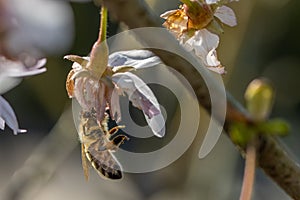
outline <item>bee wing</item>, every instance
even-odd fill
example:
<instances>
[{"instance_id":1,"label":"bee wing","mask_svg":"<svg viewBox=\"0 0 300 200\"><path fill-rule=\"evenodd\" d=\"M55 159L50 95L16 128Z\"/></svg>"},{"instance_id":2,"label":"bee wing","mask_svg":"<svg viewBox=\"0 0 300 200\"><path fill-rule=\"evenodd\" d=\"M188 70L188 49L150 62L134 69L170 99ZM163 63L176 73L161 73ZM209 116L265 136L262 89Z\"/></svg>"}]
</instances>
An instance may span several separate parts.
<instances>
[{"instance_id":1,"label":"bee wing","mask_svg":"<svg viewBox=\"0 0 300 200\"><path fill-rule=\"evenodd\" d=\"M122 170L120 165L116 159L111 153L109 150L103 150L101 151L96 148L89 148L87 152L86 150L86 155L93 167L97 172L99 175L105 178L114 180L121 179L122 177Z\"/></svg>"},{"instance_id":2,"label":"bee wing","mask_svg":"<svg viewBox=\"0 0 300 200\"><path fill-rule=\"evenodd\" d=\"M86 180L88 181L89 175L89 167L86 155L86 150L84 144L81 144L81 152L82 156L81 154L82 160L82 164L84 175Z\"/></svg>"}]
</instances>

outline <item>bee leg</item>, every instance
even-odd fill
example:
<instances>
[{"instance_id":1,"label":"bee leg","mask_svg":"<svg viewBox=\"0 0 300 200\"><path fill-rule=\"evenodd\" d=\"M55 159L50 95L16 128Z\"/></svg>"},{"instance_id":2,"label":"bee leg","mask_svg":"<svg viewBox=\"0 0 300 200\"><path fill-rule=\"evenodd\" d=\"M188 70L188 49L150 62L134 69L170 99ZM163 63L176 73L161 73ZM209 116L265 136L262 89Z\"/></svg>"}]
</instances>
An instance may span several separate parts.
<instances>
[{"instance_id":1,"label":"bee leg","mask_svg":"<svg viewBox=\"0 0 300 200\"><path fill-rule=\"evenodd\" d=\"M125 128L125 126L121 125L120 126L116 126L109 130L109 135L113 135L118 132L119 129Z\"/></svg>"},{"instance_id":2,"label":"bee leg","mask_svg":"<svg viewBox=\"0 0 300 200\"><path fill-rule=\"evenodd\" d=\"M102 121L101 122L97 121L100 127L101 127L105 134L105 136L108 131L108 123L109 117L107 113L104 113L104 117Z\"/></svg>"},{"instance_id":3,"label":"bee leg","mask_svg":"<svg viewBox=\"0 0 300 200\"><path fill-rule=\"evenodd\" d=\"M123 135L119 135L115 137L112 140L107 143L105 147L107 147L105 148L112 151L116 151L120 145L124 143L127 139L128 141L129 139L127 136Z\"/></svg>"},{"instance_id":4,"label":"bee leg","mask_svg":"<svg viewBox=\"0 0 300 200\"><path fill-rule=\"evenodd\" d=\"M84 173L84 174L86 181L88 181L89 175L89 171L87 157L86 157L87 155L86 150L84 144L80 145L82 146L81 151L82 157L81 155L82 159L82 165Z\"/></svg>"},{"instance_id":5,"label":"bee leg","mask_svg":"<svg viewBox=\"0 0 300 200\"><path fill-rule=\"evenodd\" d=\"M110 141L117 147L118 147L126 141L130 139L126 136L124 135L119 135L115 137Z\"/></svg>"}]
</instances>

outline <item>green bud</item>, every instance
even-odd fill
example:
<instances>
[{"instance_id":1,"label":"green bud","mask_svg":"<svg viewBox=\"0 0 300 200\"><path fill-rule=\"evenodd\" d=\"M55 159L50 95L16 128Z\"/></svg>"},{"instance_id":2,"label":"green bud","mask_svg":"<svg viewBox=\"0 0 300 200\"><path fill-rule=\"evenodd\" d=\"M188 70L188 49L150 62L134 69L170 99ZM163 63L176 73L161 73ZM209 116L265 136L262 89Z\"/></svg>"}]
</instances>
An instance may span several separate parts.
<instances>
[{"instance_id":1,"label":"green bud","mask_svg":"<svg viewBox=\"0 0 300 200\"><path fill-rule=\"evenodd\" d=\"M246 147L246 146L248 143L250 141L255 137L256 133L256 131L254 127L250 127L244 123L235 123L230 126L229 133L231 138L234 143L240 145L238 146Z\"/></svg>"},{"instance_id":2,"label":"green bud","mask_svg":"<svg viewBox=\"0 0 300 200\"><path fill-rule=\"evenodd\" d=\"M272 109L274 100L275 92L269 81L265 79L255 79L249 84L247 88L244 96L246 101L246 105L247 109L255 121L263 121L267 119Z\"/></svg>"},{"instance_id":3,"label":"green bud","mask_svg":"<svg viewBox=\"0 0 300 200\"><path fill-rule=\"evenodd\" d=\"M283 136L287 135L290 129L289 124L285 121L281 119L273 119L266 122L264 122L258 125L258 127L257 127L262 134L267 133L267 134Z\"/></svg>"}]
</instances>

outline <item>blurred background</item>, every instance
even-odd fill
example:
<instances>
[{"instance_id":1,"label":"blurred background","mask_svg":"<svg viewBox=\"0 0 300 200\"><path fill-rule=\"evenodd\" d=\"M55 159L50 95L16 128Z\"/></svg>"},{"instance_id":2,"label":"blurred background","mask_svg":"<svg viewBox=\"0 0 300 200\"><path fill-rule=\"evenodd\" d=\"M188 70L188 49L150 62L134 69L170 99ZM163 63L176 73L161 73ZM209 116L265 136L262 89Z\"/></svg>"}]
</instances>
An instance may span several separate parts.
<instances>
[{"instance_id":1,"label":"blurred background","mask_svg":"<svg viewBox=\"0 0 300 200\"><path fill-rule=\"evenodd\" d=\"M141 174L132 174L126 173L120 182L113 182L101 179L94 170L90 171L90 181L85 181L81 164L80 146L70 109L71 101L67 96L65 89L66 76L71 68L71 62L62 59L66 54L87 55L97 37L98 32L99 10L91 1L72 1L30 0L25 2L14 0L13 11L20 13L23 28L17 33L12 33L11 49L28 48L38 55L47 57L47 72L36 76L25 78L21 84L3 95L15 110L20 127L27 129L28 133L14 136L9 128L0 132L0 199L7 200L27 199L38 200L67 199L73 200L126 199L130 200L139 199L155 200L176 199L196 200L200 199L219 200L227 200L238 199L242 181L244 162L240 155L226 135L222 135L211 153L203 159L197 158L202 138L201 133L206 131L209 118L202 109L198 134L190 148L175 162L163 169L153 172ZM276 89L276 98L272 117L279 117L287 120L291 126L291 133L280 140L297 162L300 158L300 136L298 131L300 127L300 94L297 89L300 85L300 80L297 76L300 72L299 15L300 2L296 0L272 0L250 1L242 0L228 4L237 14L238 26L232 28L224 27L225 33L221 35L218 56L227 70L224 80L227 90L243 104L243 94L249 82L255 78L264 76L270 79ZM258 168L256 176L253 199L258 200L266 199L281 200L291 199ZM175 116L167 121L167 136L162 143L167 143L176 131L176 103L171 103L162 92L157 91L152 87L161 104L168 108L168 116ZM171 9L176 9L180 3L176 0L148 0L148 4L157 15ZM114 35L125 26L110 18L108 30L109 37ZM152 140L148 145L156 145ZM26 13L26 8L32 11ZM0 6L4 0L0 0Z\"/></svg>"}]
</instances>

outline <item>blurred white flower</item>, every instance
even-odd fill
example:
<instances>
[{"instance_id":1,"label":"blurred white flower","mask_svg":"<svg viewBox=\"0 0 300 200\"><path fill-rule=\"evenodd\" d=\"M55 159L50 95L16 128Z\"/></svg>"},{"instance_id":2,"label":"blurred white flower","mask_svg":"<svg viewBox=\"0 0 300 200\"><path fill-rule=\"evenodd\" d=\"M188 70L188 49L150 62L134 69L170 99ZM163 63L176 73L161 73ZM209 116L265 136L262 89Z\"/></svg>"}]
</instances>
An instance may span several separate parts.
<instances>
[{"instance_id":1,"label":"blurred white flower","mask_svg":"<svg viewBox=\"0 0 300 200\"><path fill-rule=\"evenodd\" d=\"M39 74L46 71L46 68L42 67L46 64L46 59L42 59L37 61L37 63L33 66L29 67L23 66L25 65L18 61L13 61L9 60L2 56L0 56L0 129L4 131L5 123L13 130L14 134L26 132L27 131L19 128L17 119L13 110L9 104L1 95L14 87L22 81L22 77L34 75Z\"/></svg>"},{"instance_id":2,"label":"blurred white flower","mask_svg":"<svg viewBox=\"0 0 300 200\"><path fill-rule=\"evenodd\" d=\"M0 129L3 130L4 130L5 126L5 123L12 129L14 134L16 135L19 133L23 133L27 131L23 129L19 129L19 127L17 119L13 110L7 101L0 95Z\"/></svg>"},{"instance_id":3,"label":"blurred white flower","mask_svg":"<svg viewBox=\"0 0 300 200\"><path fill-rule=\"evenodd\" d=\"M36 64L30 67L25 66L22 62L18 61L13 61L9 60L2 56L0 56L0 95L6 92L14 87L20 83L22 79L22 77L35 75L46 71L46 67L42 67L46 64L46 59L42 59L38 60Z\"/></svg>"},{"instance_id":4,"label":"blurred white flower","mask_svg":"<svg viewBox=\"0 0 300 200\"><path fill-rule=\"evenodd\" d=\"M129 71L142 68L154 66L162 62L160 59L149 51L145 50L133 50L131 51L122 51L111 54L108 58L108 66L103 74L100 78L94 76L93 72L88 70L87 67L89 61L89 57L69 56L64 57L74 62L72 69L67 80L67 89L69 96L76 98L84 111L96 110L97 121L101 122L104 118L105 110L109 108L110 112L111 118L117 121L117 122L121 120L121 114L119 102L119 95L123 95L126 94L133 105L143 111L146 120L149 126L155 135L159 137L163 137L165 133L165 127L161 127L162 121L165 122L156 98L149 87L139 78Z\"/></svg>"},{"instance_id":5,"label":"blurred white flower","mask_svg":"<svg viewBox=\"0 0 300 200\"><path fill-rule=\"evenodd\" d=\"M42 57L46 54L57 55L69 49L72 43L74 34L74 29L72 8L67 1L41 0L3 0L4 3L2 7L2 11L5 11L5 15L0 15L0 21L6 24L3 31L3 34L0 39L0 53L5 55L6 57L13 58L20 60L19 55L25 52L36 58Z\"/></svg>"},{"instance_id":6,"label":"blurred white flower","mask_svg":"<svg viewBox=\"0 0 300 200\"><path fill-rule=\"evenodd\" d=\"M218 35L211 33L210 30L216 32L223 32L219 21L222 23L232 27L237 24L235 15L232 9L222 4L225 4L236 0L212 0L200 1L184 0L185 4L179 7L180 9L168 11L161 15L161 17L167 20L163 25L171 31L188 51L193 51L194 49L196 55L207 68L220 74L225 73L225 70L218 59L216 49L219 43L219 39Z\"/></svg>"}]
</instances>

